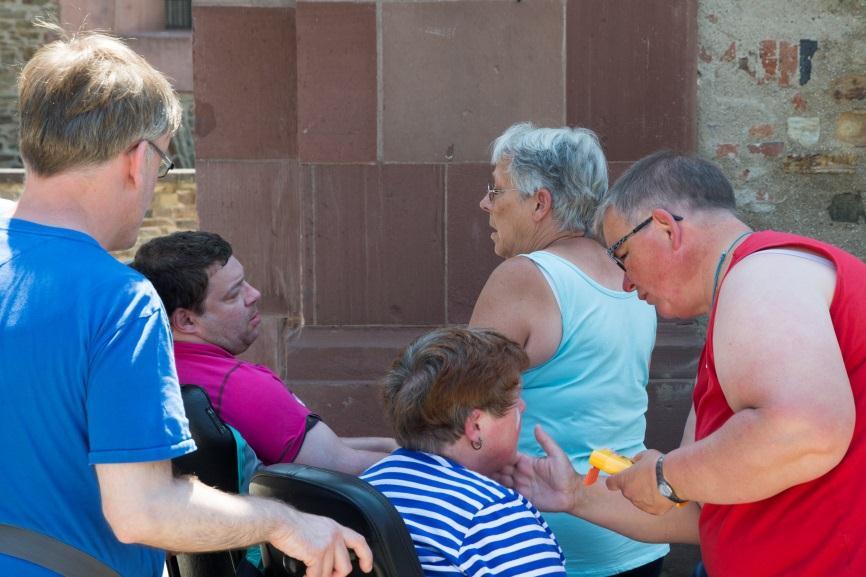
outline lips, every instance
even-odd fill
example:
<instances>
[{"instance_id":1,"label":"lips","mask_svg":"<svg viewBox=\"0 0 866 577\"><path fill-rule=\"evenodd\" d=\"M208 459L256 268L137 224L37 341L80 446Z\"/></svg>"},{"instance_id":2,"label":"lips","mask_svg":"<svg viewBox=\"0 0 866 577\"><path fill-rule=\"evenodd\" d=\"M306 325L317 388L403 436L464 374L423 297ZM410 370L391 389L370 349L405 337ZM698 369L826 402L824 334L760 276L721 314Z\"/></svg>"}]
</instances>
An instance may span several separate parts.
<instances>
[{"instance_id":1,"label":"lips","mask_svg":"<svg viewBox=\"0 0 866 577\"><path fill-rule=\"evenodd\" d=\"M250 320L250 324L255 327L259 325L261 321L261 318L259 313L255 313L253 317Z\"/></svg>"}]
</instances>

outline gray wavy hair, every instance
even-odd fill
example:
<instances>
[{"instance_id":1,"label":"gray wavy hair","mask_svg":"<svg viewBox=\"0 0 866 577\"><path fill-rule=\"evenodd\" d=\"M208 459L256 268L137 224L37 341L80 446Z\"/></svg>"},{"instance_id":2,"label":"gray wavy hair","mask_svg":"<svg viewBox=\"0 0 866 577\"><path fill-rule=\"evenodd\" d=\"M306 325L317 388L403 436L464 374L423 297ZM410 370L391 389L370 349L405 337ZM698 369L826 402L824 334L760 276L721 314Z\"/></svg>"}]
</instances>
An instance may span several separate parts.
<instances>
[{"instance_id":1,"label":"gray wavy hair","mask_svg":"<svg viewBox=\"0 0 866 577\"><path fill-rule=\"evenodd\" d=\"M503 161L509 161L507 172L523 197L527 198L542 188L546 188L552 195L554 217L563 231L583 232L590 236L593 232L592 227L595 210L608 188L608 177L606 160L597 136L590 130L583 128L540 128L528 122L522 122L511 126L492 143L491 163L495 165Z\"/></svg>"}]
</instances>

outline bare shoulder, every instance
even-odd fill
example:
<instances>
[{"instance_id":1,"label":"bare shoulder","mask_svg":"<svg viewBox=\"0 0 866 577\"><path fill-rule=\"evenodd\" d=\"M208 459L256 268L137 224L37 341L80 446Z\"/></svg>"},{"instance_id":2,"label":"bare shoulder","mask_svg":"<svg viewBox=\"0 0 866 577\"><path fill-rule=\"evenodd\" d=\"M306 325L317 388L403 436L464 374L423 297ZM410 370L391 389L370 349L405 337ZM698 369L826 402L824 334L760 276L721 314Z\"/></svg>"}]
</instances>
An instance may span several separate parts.
<instances>
[{"instance_id":1,"label":"bare shoulder","mask_svg":"<svg viewBox=\"0 0 866 577\"><path fill-rule=\"evenodd\" d=\"M726 283L733 291L747 290L759 293L769 292L775 295L789 294L796 297L824 296L828 306L835 290L836 272L832 261L809 251L785 249L781 251L761 251L748 256L732 269Z\"/></svg>"},{"instance_id":2,"label":"bare shoulder","mask_svg":"<svg viewBox=\"0 0 866 577\"><path fill-rule=\"evenodd\" d=\"M470 326L492 328L502 333L523 346L527 345L539 322L544 321L548 310L556 311L555 299L541 272L531 260L522 256L515 256L504 261L491 273L476 302L470 321Z\"/></svg>"},{"instance_id":3,"label":"bare shoulder","mask_svg":"<svg viewBox=\"0 0 866 577\"><path fill-rule=\"evenodd\" d=\"M776 394L790 394L795 390L814 389L814 383L837 379L840 385L845 380L839 348L829 311L835 289L836 273L830 261L812 258L811 253L796 254L756 253L736 265L725 280L719 293L713 333L713 343L718 377L733 405L757 406Z\"/></svg>"},{"instance_id":4,"label":"bare shoulder","mask_svg":"<svg viewBox=\"0 0 866 577\"><path fill-rule=\"evenodd\" d=\"M519 255L510 258L499 264L490 275L485 287L506 286L511 293L518 291L530 291L545 283L542 273L531 259Z\"/></svg>"}]
</instances>

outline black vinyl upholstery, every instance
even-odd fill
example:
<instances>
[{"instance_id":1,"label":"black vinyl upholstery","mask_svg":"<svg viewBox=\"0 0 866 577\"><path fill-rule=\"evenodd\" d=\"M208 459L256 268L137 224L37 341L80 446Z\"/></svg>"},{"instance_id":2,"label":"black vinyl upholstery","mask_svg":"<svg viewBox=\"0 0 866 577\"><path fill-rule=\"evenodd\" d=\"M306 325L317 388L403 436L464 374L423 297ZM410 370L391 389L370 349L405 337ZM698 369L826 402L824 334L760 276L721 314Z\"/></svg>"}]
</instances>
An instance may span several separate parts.
<instances>
[{"instance_id":1,"label":"black vinyl upholstery","mask_svg":"<svg viewBox=\"0 0 866 577\"><path fill-rule=\"evenodd\" d=\"M281 500L304 512L328 517L358 532L366 538L374 557L374 571L369 574L363 573L354 562L351 577L423 577L423 573L408 531L396 509L384 496L366 482L354 476L297 464L279 464L257 471L250 485L250 494ZM304 565L290 558L268 544L263 552L267 577L301 577L304 573Z\"/></svg>"},{"instance_id":2,"label":"black vinyl upholstery","mask_svg":"<svg viewBox=\"0 0 866 577\"><path fill-rule=\"evenodd\" d=\"M195 475L204 483L226 492L238 493L239 487L237 453L237 445L233 434L216 413L206 392L196 385L183 385L181 391L191 434L197 445L197 451L174 459L172 465L175 475ZM178 554L167 563L170 577L234 577L237 567L246 552L240 550L195 554Z\"/></svg>"}]
</instances>

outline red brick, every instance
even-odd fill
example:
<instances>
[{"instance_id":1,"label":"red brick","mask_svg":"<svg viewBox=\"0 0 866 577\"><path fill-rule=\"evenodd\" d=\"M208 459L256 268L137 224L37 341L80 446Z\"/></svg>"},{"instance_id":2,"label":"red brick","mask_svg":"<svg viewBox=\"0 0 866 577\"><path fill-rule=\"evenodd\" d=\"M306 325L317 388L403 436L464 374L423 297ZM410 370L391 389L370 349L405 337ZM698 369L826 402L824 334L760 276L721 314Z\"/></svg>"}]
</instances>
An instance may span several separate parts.
<instances>
[{"instance_id":1,"label":"red brick","mask_svg":"<svg viewBox=\"0 0 866 577\"><path fill-rule=\"evenodd\" d=\"M807 101L803 97L799 91L794 96L791 101L794 106L795 110L800 111L805 111L807 108Z\"/></svg>"},{"instance_id":2,"label":"red brick","mask_svg":"<svg viewBox=\"0 0 866 577\"><path fill-rule=\"evenodd\" d=\"M728 157L731 158L736 157L738 150L738 144L721 144L717 145L716 150L716 158L720 158L719 159Z\"/></svg>"},{"instance_id":3,"label":"red brick","mask_svg":"<svg viewBox=\"0 0 866 577\"><path fill-rule=\"evenodd\" d=\"M771 78L775 77L777 62L777 42L774 40L765 40L760 42L759 53L760 58L765 74L765 78Z\"/></svg>"},{"instance_id":4,"label":"red brick","mask_svg":"<svg viewBox=\"0 0 866 577\"><path fill-rule=\"evenodd\" d=\"M768 124L761 124L750 127L748 133L750 137L764 139L772 137L774 133L774 129L772 125Z\"/></svg>"},{"instance_id":5,"label":"red brick","mask_svg":"<svg viewBox=\"0 0 866 577\"><path fill-rule=\"evenodd\" d=\"M726 62L732 62L736 57L736 42L732 42L728 48L721 57L720 60Z\"/></svg>"},{"instance_id":6,"label":"red brick","mask_svg":"<svg viewBox=\"0 0 866 577\"><path fill-rule=\"evenodd\" d=\"M782 41L779 45L779 53L778 66L780 75L779 82L779 86L790 86L791 79L795 77L798 71L798 45Z\"/></svg>"},{"instance_id":7,"label":"red brick","mask_svg":"<svg viewBox=\"0 0 866 577\"><path fill-rule=\"evenodd\" d=\"M748 147L749 151L754 154L761 154L767 157L776 157L782 154L784 150L784 142L780 142L766 142L755 144L749 144Z\"/></svg>"}]
</instances>

